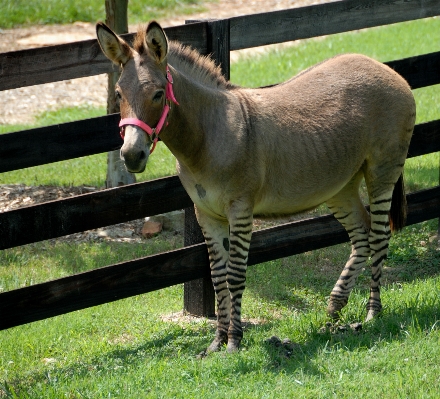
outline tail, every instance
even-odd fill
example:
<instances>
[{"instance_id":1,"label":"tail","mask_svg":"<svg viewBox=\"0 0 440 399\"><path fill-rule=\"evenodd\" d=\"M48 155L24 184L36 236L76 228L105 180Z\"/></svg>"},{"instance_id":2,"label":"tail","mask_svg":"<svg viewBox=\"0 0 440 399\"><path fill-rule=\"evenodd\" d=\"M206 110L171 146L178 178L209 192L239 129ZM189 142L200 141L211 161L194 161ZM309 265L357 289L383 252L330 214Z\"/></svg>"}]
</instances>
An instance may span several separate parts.
<instances>
[{"instance_id":1,"label":"tail","mask_svg":"<svg viewBox=\"0 0 440 399\"><path fill-rule=\"evenodd\" d=\"M407 205L405 193L403 177L403 172L399 178L394 188L392 196L391 208L389 213L390 227L392 232L396 232L401 230L405 226L407 217Z\"/></svg>"}]
</instances>

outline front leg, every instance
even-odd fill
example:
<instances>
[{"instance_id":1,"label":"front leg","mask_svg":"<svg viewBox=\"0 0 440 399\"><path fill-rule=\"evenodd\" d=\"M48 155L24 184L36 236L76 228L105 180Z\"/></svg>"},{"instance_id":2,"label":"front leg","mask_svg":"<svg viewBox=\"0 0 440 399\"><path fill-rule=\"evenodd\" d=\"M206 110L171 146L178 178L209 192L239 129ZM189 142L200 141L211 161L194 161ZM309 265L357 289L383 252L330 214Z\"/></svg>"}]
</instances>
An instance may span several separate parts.
<instances>
[{"instance_id":1,"label":"front leg","mask_svg":"<svg viewBox=\"0 0 440 399\"><path fill-rule=\"evenodd\" d=\"M238 350L243 335L241 321L241 306L242 296L245 288L247 263L252 231L253 216L250 211L231 208L229 215L230 224L225 220L214 219L201 211L196 206L196 215L203 232L209 255L212 280L217 299L217 325L216 336L206 352L218 351L222 345L227 343L228 353Z\"/></svg>"},{"instance_id":2,"label":"front leg","mask_svg":"<svg viewBox=\"0 0 440 399\"><path fill-rule=\"evenodd\" d=\"M217 300L217 326L216 335L214 340L207 349L206 353L217 351L228 342L228 332L230 320L231 308L230 294L228 289L226 280L227 274L227 266L229 254L229 226L226 220L220 220L212 218L195 207L196 215L206 242L210 262L211 276Z\"/></svg>"}]
</instances>

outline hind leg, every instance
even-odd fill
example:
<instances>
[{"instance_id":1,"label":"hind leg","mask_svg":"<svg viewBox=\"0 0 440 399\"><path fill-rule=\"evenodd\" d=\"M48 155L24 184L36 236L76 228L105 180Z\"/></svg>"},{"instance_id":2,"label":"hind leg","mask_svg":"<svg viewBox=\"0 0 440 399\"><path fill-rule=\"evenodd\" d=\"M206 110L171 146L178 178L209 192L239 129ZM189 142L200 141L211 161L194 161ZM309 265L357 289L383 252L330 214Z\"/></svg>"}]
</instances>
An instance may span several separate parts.
<instances>
[{"instance_id":1,"label":"hind leg","mask_svg":"<svg viewBox=\"0 0 440 399\"><path fill-rule=\"evenodd\" d=\"M365 172L365 179L369 195L370 205L371 228L369 234L369 244L371 252L371 271L370 294L367 306L367 315L366 322L381 312L382 308L380 293L380 281L382 274L382 266L388 254L388 246L391 235L390 224L390 211L392 202L399 199L394 197L393 193L396 183L401 175L403 167L405 153L400 158L395 159L388 163L374 166L368 165ZM402 202L401 206L405 206L406 202ZM403 187L401 195L404 196Z\"/></svg>"},{"instance_id":2,"label":"hind leg","mask_svg":"<svg viewBox=\"0 0 440 399\"><path fill-rule=\"evenodd\" d=\"M369 229L370 223L368 214L359 196L359 186L363 176L362 171L359 171L345 187L335 196L327 201L327 205L337 220L341 223L348 233L352 246L351 254L331 293L327 310L328 314L334 319L337 319L341 310L348 302L349 295L355 284L356 279L365 266L370 254L369 237Z\"/></svg>"},{"instance_id":3,"label":"hind leg","mask_svg":"<svg viewBox=\"0 0 440 399\"><path fill-rule=\"evenodd\" d=\"M387 257L389 241L391 235L389 221L389 211L391 206L392 188L379 196L375 196L370 199L371 205L370 204L371 227L369 238L369 243L371 251L371 271L370 294L367 306L367 313L366 322L381 312L382 308L380 293L380 281L382 274L382 267L384 262Z\"/></svg>"}]
</instances>

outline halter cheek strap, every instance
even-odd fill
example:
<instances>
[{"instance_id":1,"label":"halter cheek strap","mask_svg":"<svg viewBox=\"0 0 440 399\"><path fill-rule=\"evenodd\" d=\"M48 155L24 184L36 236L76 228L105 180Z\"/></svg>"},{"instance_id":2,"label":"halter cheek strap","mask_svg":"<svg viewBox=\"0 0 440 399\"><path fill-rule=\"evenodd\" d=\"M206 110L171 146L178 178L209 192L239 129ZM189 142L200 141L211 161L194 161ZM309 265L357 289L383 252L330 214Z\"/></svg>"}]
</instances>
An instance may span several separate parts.
<instances>
[{"instance_id":1,"label":"halter cheek strap","mask_svg":"<svg viewBox=\"0 0 440 399\"><path fill-rule=\"evenodd\" d=\"M154 151L161 131L164 125L170 109L171 109L171 102L176 103L174 104L179 105L174 95L173 90L173 79L168 66L166 68L166 76L167 80L166 91L166 100L165 105L158 123L155 128L152 128L142 121L136 118L125 118L121 120L119 124L121 136L123 140L125 136L125 126L132 125L140 127L146 134L150 136L153 143L150 154Z\"/></svg>"}]
</instances>

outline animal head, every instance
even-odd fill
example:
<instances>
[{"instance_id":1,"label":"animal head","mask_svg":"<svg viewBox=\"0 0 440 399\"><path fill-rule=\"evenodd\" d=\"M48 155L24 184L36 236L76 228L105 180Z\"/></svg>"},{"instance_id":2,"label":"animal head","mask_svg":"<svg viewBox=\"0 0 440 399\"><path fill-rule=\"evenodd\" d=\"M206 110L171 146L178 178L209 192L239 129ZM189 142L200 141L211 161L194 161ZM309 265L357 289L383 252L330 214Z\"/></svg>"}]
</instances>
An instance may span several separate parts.
<instances>
[{"instance_id":1,"label":"animal head","mask_svg":"<svg viewBox=\"0 0 440 399\"><path fill-rule=\"evenodd\" d=\"M153 21L144 29L139 30L132 47L103 23L97 23L96 28L98 42L104 54L114 63L120 66L122 70L120 78L116 85L115 96L120 102L120 109L122 121L137 121L137 124L127 124L121 128L121 134L124 138L124 143L121 149L121 156L129 172L139 173L144 171L155 136L155 129L164 113L166 104L168 40L163 30L158 23ZM152 131L146 134L145 125Z\"/></svg>"}]
</instances>

